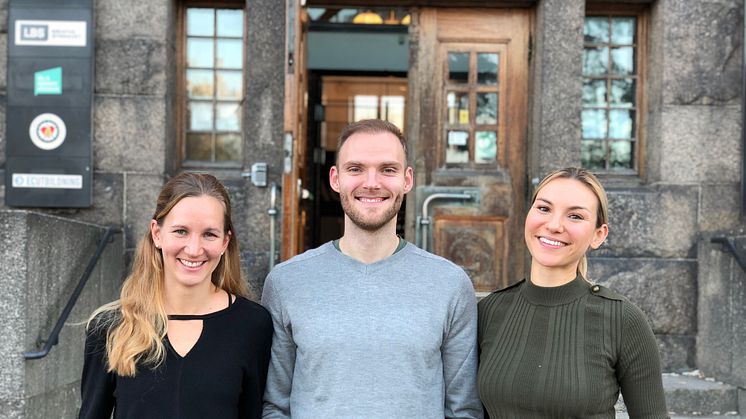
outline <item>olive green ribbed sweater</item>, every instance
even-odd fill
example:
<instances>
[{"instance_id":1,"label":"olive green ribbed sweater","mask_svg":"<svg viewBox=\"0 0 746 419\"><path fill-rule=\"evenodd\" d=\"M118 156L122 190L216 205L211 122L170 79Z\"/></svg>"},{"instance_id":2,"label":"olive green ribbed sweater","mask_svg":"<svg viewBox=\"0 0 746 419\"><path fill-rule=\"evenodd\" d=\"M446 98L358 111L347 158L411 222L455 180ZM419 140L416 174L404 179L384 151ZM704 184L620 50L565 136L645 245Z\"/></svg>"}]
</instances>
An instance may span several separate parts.
<instances>
[{"instance_id":1,"label":"olive green ribbed sweater","mask_svg":"<svg viewBox=\"0 0 746 419\"><path fill-rule=\"evenodd\" d=\"M667 418L661 379L660 359L655 338L642 311L623 297L603 287L594 286L579 277L569 283L558 287L538 287L527 281L490 295L479 302L479 337L480 361L478 377L480 397L491 419L504 418L615 418L614 405L621 389L630 418Z\"/></svg>"}]
</instances>

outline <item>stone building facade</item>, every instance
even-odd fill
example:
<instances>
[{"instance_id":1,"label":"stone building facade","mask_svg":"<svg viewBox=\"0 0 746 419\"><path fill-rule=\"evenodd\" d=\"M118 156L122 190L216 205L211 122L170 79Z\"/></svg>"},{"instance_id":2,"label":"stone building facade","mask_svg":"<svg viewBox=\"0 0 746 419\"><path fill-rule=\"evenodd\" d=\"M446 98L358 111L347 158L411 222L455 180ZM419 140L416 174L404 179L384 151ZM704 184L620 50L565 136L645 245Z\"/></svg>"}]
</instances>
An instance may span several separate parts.
<instances>
[{"instance_id":1,"label":"stone building facade","mask_svg":"<svg viewBox=\"0 0 746 419\"><path fill-rule=\"evenodd\" d=\"M112 274L98 276L109 284L75 311L79 323L92 308L114 297L138 240L146 233L158 191L168 177L184 169L214 172L230 188L246 275L257 297L274 255L282 260L314 244L310 224L322 225L317 203L324 187L308 190L311 164L321 160L323 137L335 128L314 124L333 111L317 88L335 77L398 77L405 80L407 109L402 126L409 140L418 189L408 196L401 229L407 240L428 244L419 219L424 199L436 193L466 191L474 197L468 202L441 201L432 205L430 248L463 264L485 290L518 280L525 273L526 255L519 228L534 181L555 168L587 163L585 114L592 106L584 95L590 16L636 16L635 58L634 153L625 170L599 170L610 197L610 239L590 259L591 278L625 294L646 312L658 337L666 371L697 369L743 389L746 385L746 332L742 304L746 299L746 277L727 247L710 240L719 237L734 238L736 250L746 234L744 221L742 112L743 0L642 0L595 2L590 0L354 1L248 0L237 5L243 12L239 150L230 164L194 164L185 158L189 117L185 110L185 39L189 37L185 16L189 8L217 7L208 2L95 0L94 4L93 205L85 209L11 208L0 202L0 219L7 228L17 229L20 221L39 234L0 234L3 256L15 249L38 249L39 236L53 243L52 229L93 239L90 225L122 227L122 235L107 258ZM0 417L36 417L44 394L58 394L48 402L69 412L75 397L59 397L76 392L74 374L67 373L44 385L33 363L20 357L51 326L64 303L60 297L35 304L36 275L2 263L0 283L13 284L19 277L28 282L0 298L0 307L36 313L30 327L21 316L12 317L23 324L24 349L0 345L2 362L13 362L19 375L0 387ZM309 9L330 10L326 2L340 9L388 8L410 14L406 27L387 27L393 43L372 54L385 54L386 49L406 48L408 59L403 68L368 69L360 74L352 59L331 69L313 68L314 34L333 32L333 19L319 24ZM497 151L481 164L473 140L462 147L448 136L449 59L453 50L473 54L463 72L479 70L483 52L501 57L494 94L500 97L494 141ZM0 177L6 176L6 84L9 0L0 1ZM83 329L78 324L63 360L76 372L80 365L73 361ZM267 186L256 186L247 175L258 161L267 164ZM461 124L472 135L478 128L473 99ZM69 291L83 267L55 280L68 285L49 289ZM59 236L61 246L76 255L76 240ZM458 254L459 246L471 246L468 254L484 254L484 260ZM464 164L449 159L451 148L463 151ZM470 264L498 261L487 270ZM272 236L278 240L276 255L268 247ZM346 28L356 36L369 31ZM486 91L477 85L471 97ZM272 183L278 186L275 204ZM458 238L471 237L468 245Z\"/></svg>"}]
</instances>

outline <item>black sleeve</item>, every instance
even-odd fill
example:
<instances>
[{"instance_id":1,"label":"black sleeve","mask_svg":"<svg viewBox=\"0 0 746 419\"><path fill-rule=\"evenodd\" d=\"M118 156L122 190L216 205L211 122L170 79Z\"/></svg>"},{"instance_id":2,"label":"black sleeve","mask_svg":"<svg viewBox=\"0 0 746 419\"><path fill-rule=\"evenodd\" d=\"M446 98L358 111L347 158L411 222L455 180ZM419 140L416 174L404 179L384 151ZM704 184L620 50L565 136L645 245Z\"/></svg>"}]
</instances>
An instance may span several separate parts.
<instances>
[{"instance_id":1,"label":"black sleeve","mask_svg":"<svg viewBox=\"0 0 746 419\"><path fill-rule=\"evenodd\" d=\"M249 364L254 367L244 372L241 397L239 403L239 419L260 419L262 415L263 399L270 359L273 330L273 325L271 317L268 311L259 305L254 313L250 322L252 326L252 333L255 337L254 346L251 350L247 351L253 359L249 359Z\"/></svg>"},{"instance_id":2,"label":"black sleeve","mask_svg":"<svg viewBox=\"0 0 746 419\"><path fill-rule=\"evenodd\" d=\"M86 338L81 386L82 405L79 414L79 419L110 419L114 407L115 401L114 397L115 381L114 373L107 372L106 359L106 341L107 327L95 318L89 326L86 332Z\"/></svg>"}]
</instances>

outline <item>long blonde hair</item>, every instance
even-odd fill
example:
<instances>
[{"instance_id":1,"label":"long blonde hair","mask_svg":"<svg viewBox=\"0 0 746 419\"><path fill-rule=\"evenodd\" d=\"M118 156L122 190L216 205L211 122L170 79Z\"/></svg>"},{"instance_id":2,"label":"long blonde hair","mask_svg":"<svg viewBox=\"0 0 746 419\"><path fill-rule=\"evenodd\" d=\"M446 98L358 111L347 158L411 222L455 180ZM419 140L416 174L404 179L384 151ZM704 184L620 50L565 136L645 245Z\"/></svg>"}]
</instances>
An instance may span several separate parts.
<instances>
[{"instance_id":1,"label":"long blonde hair","mask_svg":"<svg viewBox=\"0 0 746 419\"><path fill-rule=\"evenodd\" d=\"M536 199L538 193L542 188L555 179L573 179L579 181L590 189L594 194L598 201L596 218L596 228L600 227L604 224L608 224L608 199L604 188L599 180L594 174L587 170L575 167L567 167L569 168L560 169L550 173L537 185L531 200L531 205L533 205ZM579 262L577 270L582 277L587 279L587 256L584 254Z\"/></svg>"},{"instance_id":2,"label":"long blonde hair","mask_svg":"<svg viewBox=\"0 0 746 419\"><path fill-rule=\"evenodd\" d=\"M155 368L166 358L163 340L167 332L167 315L164 302L164 266L161 252L155 246L149 229L139 242L135 253L131 272L123 284L119 300L107 304L94 311L89 320L89 327L107 327L106 351L108 371L123 376L135 376L138 364ZM214 176L207 174L182 173L168 181L159 194L153 219L160 225L171 210L179 201L187 197L211 196L221 202L224 209L224 234L231 234L228 246L216 268L212 273L211 282L217 287L231 294L248 297L248 288L241 275L238 237L232 224L230 199L226 189ZM94 318L102 320L93 322Z\"/></svg>"}]
</instances>

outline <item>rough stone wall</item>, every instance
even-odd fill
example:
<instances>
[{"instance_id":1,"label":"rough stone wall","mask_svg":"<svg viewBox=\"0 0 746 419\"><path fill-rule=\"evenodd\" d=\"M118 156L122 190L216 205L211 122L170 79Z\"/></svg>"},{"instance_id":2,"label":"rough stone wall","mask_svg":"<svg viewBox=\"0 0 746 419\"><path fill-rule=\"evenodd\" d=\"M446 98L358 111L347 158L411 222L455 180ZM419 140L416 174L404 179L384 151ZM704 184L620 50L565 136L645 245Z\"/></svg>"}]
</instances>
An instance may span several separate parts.
<instances>
[{"instance_id":1,"label":"rough stone wall","mask_svg":"<svg viewBox=\"0 0 746 419\"><path fill-rule=\"evenodd\" d=\"M649 3L648 52L645 70L645 140L641 176L625 180L604 178L610 201L610 233L608 241L590 257L590 274L593 279L623 293L645 311L659 340L664 368L670 370L694 368L697 363L697 318L698 284L709 280L698 266L700 255L698 240L704 234L721 231L741 231L745 225L739 216L741 156L741 68L743 31L742 0L697 1L683 0L659 0ZM533 59L532 98L533 107L530 134L529 174L535 178L559 166L580 164L579 145L580 99L566 92L580 92L580 59L578 54L582 51L582 30L578 23L584 14L585 1L559 2L544 0L537 5L536 45Z\"/></svg>"},{"instance_id":2,"label":"rough stone wall","mask_svg":"<svg viewBox=\"0 0 746 419\"><path fill-rule=\"evenodd\" d=\"M98 0L94 2L95 24L94 134L92 142L94 171L93 206L87 209L37 209L41 212L103 225L118 225L124 228L126 262L130 261L138 241L146 234L159 190L168 177L179 171L176 148L175 80L176 68L176 2L168 0L133 0L124 2L116 0ZM282 147L285 47L285 5L281 0L246 1L248 21L246 61L247 73L246 99L244 103L244 169L228 170L198 169L216 174L228 186L234 205L234 219L240 238L244 267L252 289L257 296L268 270L269 188L255 188L241 173L249 170L252 163L262 161L269 163L269 181L281 184L283 151ZM4 137L7 43L7 0L0 0L0 136ZM5 140L0 137L0 176L4 176ZM0 181L0 208L4 208L4 185Z\"/></svg>"},{"instance_id":3,"label":"rough stone wall","mask_svg":"<svg viewBox=\"0 0 746 419\"><path fill-rule=\"evenodd\" d=\"M0 257L4 261L0 268L0 285L4 290L0 297L0 367L4 373L0 377L0 417L9 419L50 418L76 418L80 400L79 385L82 368L85 321L95 308L115 298L123 276L123 236L115 235L94 269L82 294L61 332L58 343L44 359L24 360L23 352L41 350L40 342L47 338L77 284L97 246L104 229L94 225L47 215L15 210L0 210L0 243L13 243L0 247Z\"/></svg>"},{"instance_id":4,"label":"rough stone wall","mask_svg":"<svg viewBox=\"0 0 746 419\"><path fill-rule=\"evenodd\" d=\"M536 7L536 21L532 55L530 65L532 72L529 85L530 95L530 121L528 129L529 143L527 149L527 176L531 179L539 178L555 168L580 164L580 126L582 79L583 28L585 12L585 0L541 0Z\"/></svg>"},{"instance_id":5,"label":"rough stone wall","mask_svg":"<svg viewBox=\"0 0 746 419\"><path fill-rule=\"evenodd\" d=\"M94 128L92 141L94 174L93 179L93 207L86 209L38 209L37 211L77 220L105 225L124 226L125 247L130 254L143 233L154 208L155 198L167 171L167 143L174 137L171 78L174 51L172 37L174 17L172 2L139 0L124 2L113 0L101 0L94 3L95 26ZM0 1L3 18L0 22L0 52L2 73L0 79L2 134L4 138L7 44L7 0ZM0 143L0 167L4 166L4 139ZM0 185L0 208L4 208L4 186Z\"/></svg>"},{"instance_id":6,"label":"rough stone wall","mask_svg":"<svg viewBox=\"0 0 746 419\"><path fill-rule=\"evenodd\" d=\"M737 263L735 258L723 245L710 243L710 237L704 237L699 244L700 256L698 294L699 311L698 316L700 328L696 349L698 366L704 374L740 387L746 387L746 312L746 273ZM743 252L746 248L746 235L742 235L733 242Z\"/></svg>"},{"instance_id":7,"label":"rough stone wall","mask_svg":"<svg viewBox=\"0 0 746 419\"><path fill-rule=\"evenodd\" d=\"M245 133L244 164L247 170L256 162L266 162L268 166L267 183L275 182L278 186L282 184L283 168L283 139L285 70L286 56L285 44L286 32L285 1L273 0L246 0L246 10L249 18L247 40L247 98L244 110L244 129ZM234 198L234 207L238 208L234 217L237 224L241 240L242 258L251 288L258 298L268 270L270 218L267 212L270 204L270 187L262 188L255 187L248 181L243 182L247 186L234 188L238 195ZM281 209L281 193L278 192L277 207ZM278 238L280 225L279 217L276 226Z\"/></svg>"}]
</instances>

